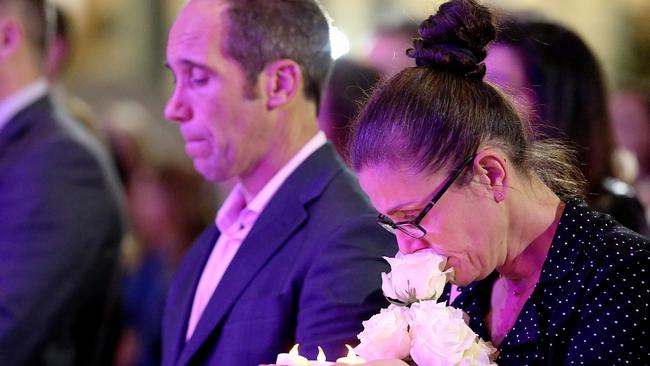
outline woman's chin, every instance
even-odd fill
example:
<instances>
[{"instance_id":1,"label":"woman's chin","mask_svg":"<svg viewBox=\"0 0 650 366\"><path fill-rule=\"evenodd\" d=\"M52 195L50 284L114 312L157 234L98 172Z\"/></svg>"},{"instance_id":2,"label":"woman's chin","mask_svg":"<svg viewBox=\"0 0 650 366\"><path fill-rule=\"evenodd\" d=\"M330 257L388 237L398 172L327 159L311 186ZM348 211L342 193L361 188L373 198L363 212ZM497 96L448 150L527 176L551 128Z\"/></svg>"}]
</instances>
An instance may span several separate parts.
<instances>
[{"instance_id":1,"label":"woman's chin","mask_svg":"<svg viewBox=\"0 0 650 366\"><path fill-rule=\"evenodd\" d=\"M459 287L463 287L468 285L473 282L474 281L472 281L465 279L456 277L451 283Z\"/></svg>"},{"instance_id":2,"label":"woman's chin","mask_svg":"<svg viewBox=\"0 0 650 366\"><path fill-rule=\"evenodd\" d=\"M453 275L451 277L449 281L453 284L460 287L468 285L477 280L477 279L461 267L455 266L452 264L447 266L454 269Z\"/></svg>"}]
</instances>

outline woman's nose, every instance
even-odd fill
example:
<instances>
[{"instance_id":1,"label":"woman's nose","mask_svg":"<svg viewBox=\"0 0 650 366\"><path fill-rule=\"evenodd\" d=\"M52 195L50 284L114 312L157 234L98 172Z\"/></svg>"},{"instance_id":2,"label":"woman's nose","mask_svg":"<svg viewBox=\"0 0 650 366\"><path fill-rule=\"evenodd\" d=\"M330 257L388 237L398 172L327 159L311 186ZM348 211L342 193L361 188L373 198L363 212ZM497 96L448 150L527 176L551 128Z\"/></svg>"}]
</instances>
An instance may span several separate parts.
<instances>
[{"instance_id":1,"label":"woman's nose","mask_svg":"<svg viewBox=\"0 0 650 366\"><path fill-rule=\"evenodd\" d=\"M417 239L404 233L397 229L395 233L400 253L405 254L410 254L423 249L429 248L428 243L423 239Z\"/></svg>"}]
</instances>

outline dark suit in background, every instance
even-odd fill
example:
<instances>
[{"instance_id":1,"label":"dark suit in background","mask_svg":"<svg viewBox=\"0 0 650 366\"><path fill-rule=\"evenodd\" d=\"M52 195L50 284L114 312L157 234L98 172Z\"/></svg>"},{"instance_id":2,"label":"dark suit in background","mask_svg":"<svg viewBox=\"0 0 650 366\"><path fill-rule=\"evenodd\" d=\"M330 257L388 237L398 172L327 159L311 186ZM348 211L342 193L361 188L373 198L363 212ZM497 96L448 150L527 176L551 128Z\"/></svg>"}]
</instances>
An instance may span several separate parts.
<instances>
[{"instance_id":1,"label":"dark suit in background","mask_svg":"<svg viewBox=\"0 0 650 366\"><path fill-rule=\"evenodd\" d=\"M186 328L197 284L207 259L220 233L214 225L200 236L179 267L169 294L163 327L163 365L232 365L243 366L274 362L278 352L288 352L295 342L300 344L300 353L315 359L318 344L323 347L330 361L345 352L344 344L357 345L356 335L362 330L361 322L388 304L381 293L381 272L390 270L380 256L393 256L397 250L394 237L375 224L376 213L360 189L357 182L328 144L317 150L292 173L272 198L255 223L221 280L205 310L192 337L185 343Z\"/></svg>"},{"instance_id":2,"label":"dark suit in background","mask_svg":"<svg viewBox=\"0 0 650 366\"><path fill-rule=\"evenodd\" d=\"M118 250L123 228L118 189L114 175L104 154L94 139L79 125L53 106L47 95L19 112L0 132L0 365L94 365L109 361L110 355L102 354L107 307L110 301L117 268Z\"/></svg>"}]
</instances>

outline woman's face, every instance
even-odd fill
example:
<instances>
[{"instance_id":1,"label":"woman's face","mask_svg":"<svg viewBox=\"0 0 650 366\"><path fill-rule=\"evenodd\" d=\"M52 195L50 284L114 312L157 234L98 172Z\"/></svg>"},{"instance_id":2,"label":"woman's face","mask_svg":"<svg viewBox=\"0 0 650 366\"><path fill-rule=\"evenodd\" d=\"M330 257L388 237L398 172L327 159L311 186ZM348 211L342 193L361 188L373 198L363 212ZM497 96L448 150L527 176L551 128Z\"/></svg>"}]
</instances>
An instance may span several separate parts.
<instances>
[{"instance_id":1,"label":"woman's face","mask_svg":"<svg viewBox=\"0 0 650 366\"><path fill-rule=\"evenodd\" d=\"M453 282L459 285L465 285L488 276L505 257L505 246L507 222L503 212L483 184L473 180L467 184L462 184L461 179L452 185L426 215L420 224L427 232L421 239L416 239L397 230L396 235L400 252L406 254L429 248L441 255L448 257L447 268L451 267L455 268L455 278ZM421 211L449 178L449 170L445 169L436 174L414 173L406 169L400 169L387 165L365 167L359 173L360 184L378 211L395 222L415 219ZM471 165L465 169L473 170Z\"/></svg>"}]
</instances>

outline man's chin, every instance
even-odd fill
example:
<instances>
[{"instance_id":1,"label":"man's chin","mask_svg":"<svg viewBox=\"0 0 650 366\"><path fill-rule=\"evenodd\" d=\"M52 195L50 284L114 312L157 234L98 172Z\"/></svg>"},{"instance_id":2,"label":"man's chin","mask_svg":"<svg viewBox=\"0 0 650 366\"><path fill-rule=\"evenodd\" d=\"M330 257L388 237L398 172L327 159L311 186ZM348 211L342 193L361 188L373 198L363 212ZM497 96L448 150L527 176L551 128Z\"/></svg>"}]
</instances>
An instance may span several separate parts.
<instances>
[{"instance_id":1,"label":"man's chin","mask_svg":"<svg viewBox=\"0 0 650 366\"><path fill-rule=\"evenodd\" d=\"M217 183L225 181L233 177L231 175L226 173L224 170L215 168L215 167L205 164L205 162L198 160L194 160L193 163L195 170L207 181Z\"/></svg>"}]
</instances>

